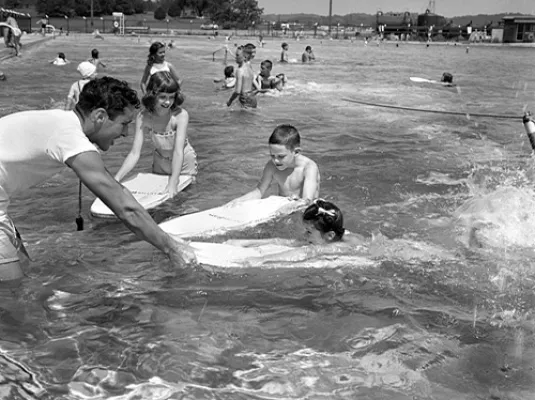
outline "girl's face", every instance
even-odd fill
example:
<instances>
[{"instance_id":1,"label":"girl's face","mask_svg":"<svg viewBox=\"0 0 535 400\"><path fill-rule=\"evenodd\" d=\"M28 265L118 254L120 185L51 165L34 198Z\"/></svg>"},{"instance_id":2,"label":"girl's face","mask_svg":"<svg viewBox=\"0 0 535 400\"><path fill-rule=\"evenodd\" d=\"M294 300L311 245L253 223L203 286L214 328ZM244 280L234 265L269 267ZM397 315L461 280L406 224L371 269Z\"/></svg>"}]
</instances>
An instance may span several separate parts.
<instances>
[{"instance_id":1,"label":"girl's face","mask_svg":"<svg viewBox=\"0 0 535 400\"><path fill-rule=\"evenodd\" d=\"M310 244L316 245L320 245L324 244L328 242L324 237L322 233L316 228L312 222L308 221L303 221L303 223L305 230L305 240Z\"/></svg>"},{"instance_id":2,"label":"girl's face","mask_svg":"<svg viewBox=\"0 0 535 400\"><path fill-rule=\"evenodd\" d=\"M166 50L165 47L160 47L162 48L158 49L155 55L155 61L158 63L164 62Z\"/></svg>"},{"instance_id":3,"label":"girl's face","mask_svg":"<svg viewBox=\"0 0 535 400\"><path fill-rule=\"evenodd\" d=\"M177 94L176 92L172 93L160 93L156 95L155 110L158 113L163 113L168 112L175 101Z\"/></svg>"}]
</instances>

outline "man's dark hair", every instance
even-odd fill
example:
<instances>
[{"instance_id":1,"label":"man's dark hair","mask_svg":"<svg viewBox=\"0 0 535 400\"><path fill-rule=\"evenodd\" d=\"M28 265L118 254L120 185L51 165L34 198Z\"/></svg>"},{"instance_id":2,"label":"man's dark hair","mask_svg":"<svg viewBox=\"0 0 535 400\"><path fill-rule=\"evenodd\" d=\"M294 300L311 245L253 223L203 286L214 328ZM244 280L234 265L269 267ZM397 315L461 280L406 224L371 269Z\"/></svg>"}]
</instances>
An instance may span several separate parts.
<instances>
[{"instance_id":1,"label":"man's dark hair","mask_svg":"<svg viewBox=\"0 0 535 400\"><path fill-rule=\"evenodd\" d=\"M113 120L119 115L124 113L125 108L131 106L138 108L140 104L136 91L129 87L128 83L108 76L89 81L83 88L80 94L79 100L76 107L83 115L87 115L97 108L103 108L107 113L110 119Z\"/></svg>"}]
</instances>

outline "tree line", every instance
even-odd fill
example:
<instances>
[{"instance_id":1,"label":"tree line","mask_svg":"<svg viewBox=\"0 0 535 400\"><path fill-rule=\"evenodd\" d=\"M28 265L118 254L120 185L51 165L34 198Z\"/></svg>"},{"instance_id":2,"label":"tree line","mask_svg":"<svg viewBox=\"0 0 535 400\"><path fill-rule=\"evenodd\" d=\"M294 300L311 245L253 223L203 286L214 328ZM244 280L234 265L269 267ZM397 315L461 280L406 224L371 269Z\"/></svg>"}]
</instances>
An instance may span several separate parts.
<instances>
[{"instance_id":1,"label":"tree line","mask_svg":"<svg viewBox=\"0 0 535 400\"><path fill-rule=\"evenodd\" d=\"M156 2L140 0L37 0L36 9L40 15L47 15L51 17L62 17L89 16L91 12L91 2L93 2L93 14L96 16L109 15L113 12L122 12L126 15L140 14L152 10L156 19L162 20L168 17L174 18L182 16L186 13L190 16L207 17L212 21L221 24L230 24L234 26L247 26L259 21L264 9L258 8L258 0L160 0ZM23 6L25 0L6 0L4 5L8 8L16 9Z\"/></svg>"}]
</instances>

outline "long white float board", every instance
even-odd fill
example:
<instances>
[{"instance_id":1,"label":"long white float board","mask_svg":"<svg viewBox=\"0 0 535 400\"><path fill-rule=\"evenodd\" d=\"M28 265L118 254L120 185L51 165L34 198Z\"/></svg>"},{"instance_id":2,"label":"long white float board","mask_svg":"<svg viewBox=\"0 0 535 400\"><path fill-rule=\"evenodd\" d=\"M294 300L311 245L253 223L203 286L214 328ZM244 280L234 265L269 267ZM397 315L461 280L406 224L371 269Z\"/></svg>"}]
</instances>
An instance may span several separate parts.
<instances>
[{"instance_id":1,"label":"long white float board","mask_svg":"<svg viewBox=\"0 0 535 400\"><path fill-rule=\"evenodd\" d=\"M248 200L233 206L223 206L202 211L173 218L158 224L162 229L169 234L183 238L190 237L208 237L234 230L255 226L273 219L282 215L288 215L304 207L304 203L279 196L271 196L267 198L258 200Z\"/></svg>"},{"instance_id":2,"label":"long white float board","mask_svg":"<svg viewBox=\"0 0 535 400\"><path fill-rule=\"evenodd\" d=\"M244 247L219 243L195 242L191 242L190 245L195 251L198 262L202 265L214 266L221 268L248 268L247 260L253 258L258 258L263 256L281 253L292 249L292 247L280 245L264 245L257 247ZM311 259L297 262L287 261L270 262L259 266L251 267L260 269L289 268L295 267L300 268L322 268L329 269L347 266L354 268L375 266L378 262L374 260L361 256L353 255L321 255Z\"/></svg>"},{"instance_id":3,"label":"long white float board","mask_svg":"<svg viewBox=\"0 0 535 400\"><path fill-rule=\"evenodd\" d=\"M169 199L168 193L163 193L166 187L169 179L169 175L161 175L149 173L139 173L135 176L122 183L132 194L137 201L147 210L151 209L160 205ZM93 216L103 218L113 218L115 215L112 210L107 207L98 197L92 204L90 211ZM179 177L178 192L184 190L192 182L193 177L189 175L182 175Z\"/></svg>"}]
</instances>

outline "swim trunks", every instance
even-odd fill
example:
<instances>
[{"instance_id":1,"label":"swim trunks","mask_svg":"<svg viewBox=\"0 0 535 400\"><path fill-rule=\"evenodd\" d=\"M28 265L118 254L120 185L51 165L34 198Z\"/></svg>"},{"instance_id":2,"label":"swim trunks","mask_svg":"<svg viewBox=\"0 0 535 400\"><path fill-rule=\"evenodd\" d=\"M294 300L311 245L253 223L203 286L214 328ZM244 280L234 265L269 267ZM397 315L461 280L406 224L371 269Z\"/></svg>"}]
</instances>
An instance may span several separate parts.
<instances>
[{"instance_id":1,"label":"swim trunks","mask_svg":"<svg viewBox=\"0 0 535 400\"><path fill-rule=\"evenodd\" d=\"M246 93L241 93L239 97L239 101L243 108L257 108L257 100L256 95L252 92L248 92Z\"/></svg>"},{"instance_id":2,"label":"swim trunks","mask_svg":"<svg viewBox=\"0 0 535 400\"><path fill-rule=\"evenodd\" d=\"M13 223L10 218L6 215L0 217L0 265L8 263L15 262L19 261L18 249L23 243L18 239L15 227Z\"/></svg>"}]
</instances>

